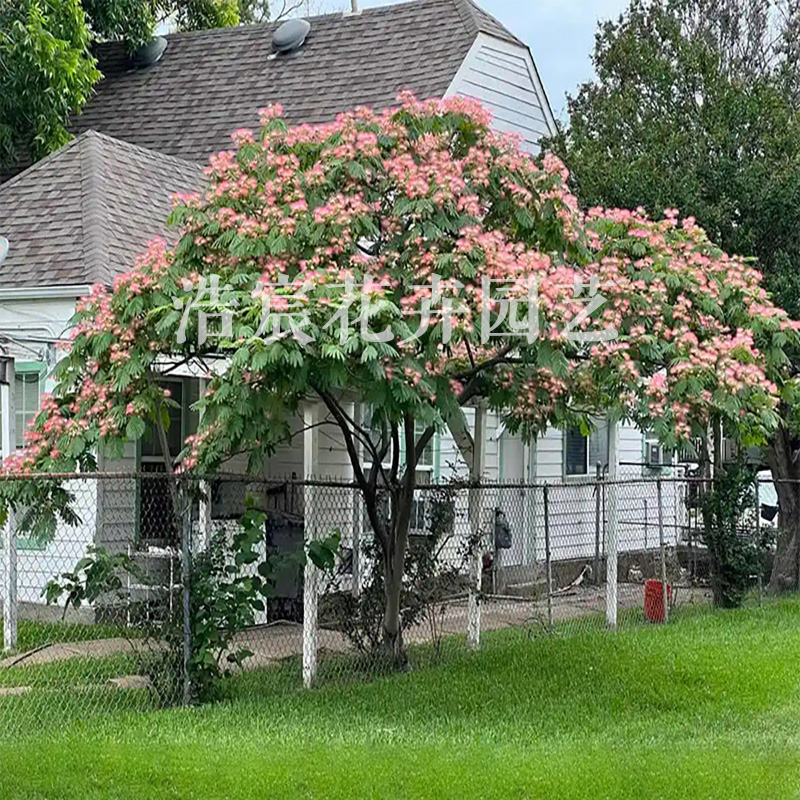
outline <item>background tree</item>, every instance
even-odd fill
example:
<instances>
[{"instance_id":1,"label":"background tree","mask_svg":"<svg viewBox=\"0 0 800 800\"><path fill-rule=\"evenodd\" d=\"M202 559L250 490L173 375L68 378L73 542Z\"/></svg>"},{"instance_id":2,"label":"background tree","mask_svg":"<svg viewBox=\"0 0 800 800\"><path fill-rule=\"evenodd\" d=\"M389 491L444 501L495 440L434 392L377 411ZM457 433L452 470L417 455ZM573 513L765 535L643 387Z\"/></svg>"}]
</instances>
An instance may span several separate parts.
<instances>
[{"instance_id":1,"label":"background tree","mask_svg":"<svg viewBox=\"0 0 800 800\"><path fill-rule=\"evenodd\" d=\"M92 87L100 76L89 50L90 36L79 0L0 0L0 173L16 164L22 152L37 159L66 143L68 136L65 125L70 113L80 110L91 94Z\"/></svg>"},{"instance_id":2,"label":"background tree","mask_svg":"<svg viewBox=\"0 0 800 800\"><path fill-rule=\"evenodd\" d=\"M198 30L222 27L230 27L239 24L240 17L239 0L81 0L90 27L96 39L101 41L120 40L128 42L132 48L145 43L151 39L157 26L170 22L171 26L179 30Z\"/></svg>"},{"instance_id":3,"label":"background tree","mask_svg":"<svg viewBox=\"0 0 800 800\"><path fill-rule=\"evenodd\" d=\"M797 31L800 24L800 2L767 0L635 0L622 17L599 26L593 59L597 77L569 98L570 126L554 144L572 169L572 186L583 205L641 206L654 216L673 206L695 217L724 250L758 258L767 289L795 319L800 318L800 66ZM800 538L800 490L788 481L800 481L800 452L793 383L786 384L782 425L766 455L778 488L783 534L779 540L772 585L797 585Z\"/></svg>"},{"instance_id":4,"label":"background tree","mask_svg":"<svg viewBox=\"0 0 800 800\"><path fill-rule=\"evenodd\" d=\"M239 15L241 24L247 24L273 22L293 16L301 16L308 17L323 13L330 13L337 10L336 6L341 4L333 4L319 0L239 0Z\"/></svg>"}]
</instances>

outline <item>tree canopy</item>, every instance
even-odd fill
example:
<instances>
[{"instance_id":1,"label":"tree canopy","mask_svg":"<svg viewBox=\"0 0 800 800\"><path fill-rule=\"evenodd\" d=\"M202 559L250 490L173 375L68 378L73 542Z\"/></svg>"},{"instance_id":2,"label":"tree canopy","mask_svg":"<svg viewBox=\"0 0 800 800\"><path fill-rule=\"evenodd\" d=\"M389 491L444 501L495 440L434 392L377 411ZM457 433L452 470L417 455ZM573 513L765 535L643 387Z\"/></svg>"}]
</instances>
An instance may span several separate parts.
<instances>
[{"instance_id":1,"label":"tree canopy","mask_svg":"<svg viewBox=\"0 0 800 800\"><path fill-rule=\"evenodd\" d=\"M200 430L182 454L185 468L213 469L231 453L246 450L258 461L285 433L284 422L309 395L333 402L337 394L355 394L391 426L410 415L432 427L445 425L469 401L479 397L509 416L509 423L531 437L548 425L582 422L607 409L618 416L661 425L664 438L686 437L715 415L729 420L753 439L774 427L778 376L786 361L782 347L796 327L766 296L754 267L717 249L691 218L679 223L674 212L655 222L642 212L596 209L582 215L565 186L566 172L557 158L545 157L542 167L511 139L490 131L486 112L465 100L422 103L405 96L401 108L377 114L364 110L341 115L334 124L287 129L277 108L264 109L260 135L245 129L232 134L237 148L212 156L206 193L182 199L173 216L184 232L176 249L156 241L131 272L118 278L112 291L101 285L79 306L71 349L57 367L58 389L45 403L22 464L56 471L86 465L100 441L140 435L163 394L154 379L165 356L206 364L210 381ZM230 326L203 339L202 317L227 315ZM575 293L593 282L599 287L598 308L586 314L588 296ZM526 317L529 303L534 307L535 336Z\"/></svg>"},{"instance_id":2,"label":"tree canopy","mask_svg":"<svg viewBox=\"0 0 800 800\"><path fill-rule=\"evenodd\" d=\"M785 365L784 345L796 337L796 325L768 300L753 266L715 247L691 218L679 222L674 212L654 222L641 211L594 209L584 215L567 189L567 171L555 156L535 161L513 138L491 131L489 116L478 104L460 98L423 102L404 94L398 108L379 113L363 109L341 115L333 124L287 128L277 106L262 110L260 132L235 131L234 148L211 157L206 191L180 199L173 215L183 234L174 249L159 240L112 289L100 285L79 305L71 345L56 369L57 391L45 398L22 451L5 468L26 471L64 472L94 468L96 453L168 423L170 397L158 377L185 362L207 374L208 389L197 404L201 422L174 460L179 470L213 473L233 454L247 453L254 472L287 435L291 418L309 400L322 402L341 434L385 563L388 613L400 585L417 462L436 429L464 430L464 407L478 400L505 415L509 428L531 438L550 425L591 424L602 412L655 428L665 442L688 438L716 419L736 429L745 441L761 441L773 431ZM355 420L353 401L372 408L370 425ZM397 613L386 625L387 638L397 650ZM389 492L392 513L383 517L377 495ZM53 495L38 500L43 509L53 506ZM19 484L4 484L7 497Z\"/></svg>"}]
</instances>

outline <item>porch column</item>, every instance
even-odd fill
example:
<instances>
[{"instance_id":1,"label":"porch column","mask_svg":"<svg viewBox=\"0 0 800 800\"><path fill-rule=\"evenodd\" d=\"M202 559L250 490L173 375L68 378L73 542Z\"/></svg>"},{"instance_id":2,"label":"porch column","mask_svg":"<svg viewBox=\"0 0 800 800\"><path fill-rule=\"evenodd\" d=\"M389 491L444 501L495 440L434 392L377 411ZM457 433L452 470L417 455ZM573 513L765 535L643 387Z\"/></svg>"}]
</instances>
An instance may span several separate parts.
<instances>
[{"instance_id":1,"label":"porch column","mask_svg":"<svg viewBox=\"0 0 800 800\"><path fill-rule=\"evenodd\" d=\"M3 652L15 650L17 646L17 555L15 522L13 513L9 510L8 517L2 531L3 543L2 576L3 628ZM2 434L2 456L4 460L16 450L15 399L15 378L13 358L2 358L5 374L0 385L0 426Z\"/></svg>"},{"instance_id":2,"label":"porch column","mask_svg":"<svg viewBox=\"0 0 800 800\"><path fill-rule=\"evenodd\" d=\"M318 570L308 558L304 570L303 653L303 683L306 688L313 686L317 675L318 622ZM316 425L319 418L319 408L317 404L307 404L303 410L303 471L304 483L303 494L304 538L307 543L317 537L315 507L315 487L307 484L314 476L318 447L318 438Z\"/></svg>"},{"instance_id":3,"label":"porch column","mask_svg":"<svg viewBox=\"0 0 800 800\"><path fill-rule=\"evenodd\" d=\"M201 480L199 485L200 493L198 520L198 534L199 546L198 550L204 550L208 545L211 532L211 509L210 486L207 480ZM199 398L203 398L207 390L208 384L208 378L198 378L198 390ZM201 410L199 422L202 422L202 416L203 412Z\"/></svg>"},{"instance_id":4,"label":"porch column","mask_svg":"<svg viewBox=\"0 0 800 800\"><path fill-rule=\"evenodd\" d=\"M361 593L361 589L363 578L363 568L361 556L361 545L363 529L364 515L361 493L360 489L354 487L352 499L353 510L352 529L352 581L351 590L354 597L358 597ZM356 401L353 408L353 419L357 427L363 427L363 404ZM364 463L364 445L359 437L356 442L360 464ZM355 485L355 475L352 481Z\"/></svg>"}]
</instances>

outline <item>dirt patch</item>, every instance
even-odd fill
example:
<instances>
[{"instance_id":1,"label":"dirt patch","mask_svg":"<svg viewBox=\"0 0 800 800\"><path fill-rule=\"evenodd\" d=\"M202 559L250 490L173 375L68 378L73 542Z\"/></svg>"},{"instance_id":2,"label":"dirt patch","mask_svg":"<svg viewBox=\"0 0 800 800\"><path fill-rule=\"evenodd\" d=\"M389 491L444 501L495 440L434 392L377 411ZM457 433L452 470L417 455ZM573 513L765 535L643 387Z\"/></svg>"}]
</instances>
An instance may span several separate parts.
<instances>
[{"instance_id":1,"label":"dirt patch","mask_svg":"<svg viewBox=\"0 0 800 800\"><path fill-rule=\"evenodd\" d=\"M152 640L127 640L122 637L70 643L56 643L0 660L0 669L18 666L32 666L52 663L73 658L103 658L127 653L136 654L163 647L163 643ZM303 628L300 624L280 622L252 628L235 636L231 650L245 648L254 654L244 662L246 670L255 670L289 658L301 656L303 651ZM503 598L486 597L481 603L481 630L491 631L542 623L546 620L547 604L545 599ZM574 590L554 597L552 603L553 621L557 623L576 621L592 616L602 618L605 608L605 586L581 586ZM440 621L443 636L466 635L469 604L465 598L448 604ZM323 628L318 631L318 649L334 653L347 653L353 651L346 637L339 631ZM645 587L640 584L620 584L618 594L619 609L642 608ZM678 605L709 603L709 590L697 588L679 588L677 594ZM410 644L424 644L432 639L430 628L425 622L410 628L405 639Z\"/></svg>"}]
</instances>

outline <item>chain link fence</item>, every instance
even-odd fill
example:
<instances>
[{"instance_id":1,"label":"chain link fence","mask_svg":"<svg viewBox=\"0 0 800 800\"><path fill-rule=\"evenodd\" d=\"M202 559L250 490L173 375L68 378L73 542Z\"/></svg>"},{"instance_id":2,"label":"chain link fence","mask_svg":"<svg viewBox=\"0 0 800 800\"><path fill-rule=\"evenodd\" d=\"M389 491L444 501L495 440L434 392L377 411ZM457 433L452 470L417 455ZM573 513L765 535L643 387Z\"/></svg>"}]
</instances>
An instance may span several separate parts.
<instances>
[{"instance_id":1,"label":"chain link fence","mask_svg":"<svg viewBox=\"0 0 800 800\"><path fill-rule=\"evenodd\" d=\"M190 479L154 472L23 478L25 488L4 527L2 568L3 654L0 658L0 734L79 714L183 705L214 695L222 673L231 673L225 691L238 693L269 691L278 684L308 685L331 679L359 680L386 666L381 644L386 611L385 564L362 493L352 484L332 481L265 480L229 475ZM686 606L707 607L711 602L709 556L702 541L697 482L685 477L612 481L598 480L552 484L457 483L417 486L411 508L399 606L401 637L411 666L418 667L508 632L528 638L663 621ZM754 514L743 536L760 536L766 522ZM375 503L379 515L391 515L392 499L388 494ZM68 511L56 512L66 498Z\"/></svg>"}]
</instances>

